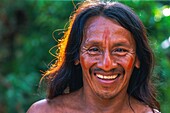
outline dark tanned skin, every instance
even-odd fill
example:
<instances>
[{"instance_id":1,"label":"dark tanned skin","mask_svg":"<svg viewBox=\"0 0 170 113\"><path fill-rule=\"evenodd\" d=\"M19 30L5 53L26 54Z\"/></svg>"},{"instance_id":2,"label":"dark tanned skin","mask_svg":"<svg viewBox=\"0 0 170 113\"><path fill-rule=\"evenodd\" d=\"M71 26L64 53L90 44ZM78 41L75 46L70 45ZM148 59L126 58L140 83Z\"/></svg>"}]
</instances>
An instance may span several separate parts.
<instances>
[{"instance_id":1,"label":"dark tanned skin","mask_svg":"<svg viewBox=\"0 0 170 113\"><path fill-rule=\"evenodd\" d=\"M97 107L99 103L94 104L90 104L84 102L86 101L90 101L88 100L83 99L82 94L82 89L80 89L80 90L71 94L67 95L63 95L58 97L54 99L50 102L48 104L47 100L42 100L35 103L34 103L28 111L27 113L134 113L129 106L128 108L121 106L115 105L111 105L106 108L102 108L101 106L104 106L104 102L101 104L100 102L100 108ZM133 99L131 99L132 107L135 108L135 113L152 113L152 112L149 107ZM110 108L113 110L109 111L109 109ZM116 102L117 105L120 102ZM128 102L125 104L128 105Z\"/></svg>"},{"instance_id":2,"label":"dark tanned skin","mask_svg":"<svg viewBox=\"0 0 170 113\"><path fill-rule=\"evenodd\" d=\"M72 93L59 96L53 99L48 101L44 100L39 101L33 104L27 112L28 113L153 113L151 109L146 105L140 102L132 97L129 98L127 91L129 80L133 71L134 67L140 68L140 62L135 52L136 50L136 45L134 40L130 32L124 28L120 26L117 22L101 16L97 16L89 19L85 26L85 35L82 42L80 50L80 64L82 68L83 74L83 87L77 91Z\"/></svg>"}]
</instances>

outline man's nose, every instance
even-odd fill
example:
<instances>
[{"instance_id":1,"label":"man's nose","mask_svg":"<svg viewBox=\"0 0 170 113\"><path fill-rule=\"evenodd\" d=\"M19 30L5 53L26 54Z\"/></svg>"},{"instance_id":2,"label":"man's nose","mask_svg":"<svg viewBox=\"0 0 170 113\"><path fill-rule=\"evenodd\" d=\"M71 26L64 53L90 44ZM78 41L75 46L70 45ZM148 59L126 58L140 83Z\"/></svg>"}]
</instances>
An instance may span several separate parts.
<instances>
[{"instance_id":1,"label":"man's nose","mask_svg":"<svg viewBox=\"0 0 170 113\"><path fill-rule=\"evenodd\" d=\"M99 61L98 67L106 71L109 71L115 68L116 64L115 59L112 58L109 52L110 51L107 51L104 53L103 54L101 61Z\"/></svg>"}]
</instances>

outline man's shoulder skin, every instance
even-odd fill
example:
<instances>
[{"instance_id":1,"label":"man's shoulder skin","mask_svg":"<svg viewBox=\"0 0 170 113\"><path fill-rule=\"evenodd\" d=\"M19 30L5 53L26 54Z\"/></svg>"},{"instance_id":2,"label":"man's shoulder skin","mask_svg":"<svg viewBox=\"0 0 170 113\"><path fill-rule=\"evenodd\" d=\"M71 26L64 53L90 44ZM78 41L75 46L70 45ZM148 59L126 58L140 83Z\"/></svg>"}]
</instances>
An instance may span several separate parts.
<instances>
[{"instance_id":1,"label":"man's shoulder skin","mask_svg":"<svg viewBox=\"0 0 170 113\"><path fill-rule=\"evenodd\" d=\"M64 104L64 102L63 104L61 100L60 102L60 98L57 98L55 99L50 100L46 99L40 100L36 102L31 106L27 112L28 113L53 113L57 112L58 113L62 113L61 109L62 110L63 110Z\"/></svg>"},{"instance_id":2,"label":"man's shoulder skin","mask_svg":"<svg viewBox=\"0 0 170 113\"><path fill-rule=\"evenodd\" d=\"M55 112L59 113L63 113L67 111L72 110L79 108L77 103L80 103L77 101L79 100L78 97L79 96L75 96L78 95L73 93L71 94L67 94L56 97L55 98L50 100L48 99L46 99L40 100L36 102L28 109L27 113L57 113Z\"/></svg>"},{"instance_id":3,"label":"man's shoulder skin","mask_svg":"<svg viewBox=\"0 0 170 113\"><path fill-rule=\"evenodd\" d=\"M89 109L82 105L81 98L80 100L81 96L80 93L76 92L73 93L64 95L62 95L50 100L46 99L41 100L36 102L31 106L27 112L28 113L68 113L66 112L73 113L84 113L82 112L86 109ZM135 112L139 113L153 113L149 106L143 104L135 99L131 102L133 103L132 107L133 107ZM123 112L126 113L132 113L132 110L130 110L124 109Z\"/></svg>"},{"instance_id":4,"label":"man's shoulder skin","mask_svg":"<svg viewBox=\"0 0 170 113\"><path fill-rule=\"evenodd\" d=\"M46 103L48 103L46 99L44 99L36 102L32 105L31 106L28 110L27 113L45 113L48 109L48 104Z\"/></svg>"}]
</instances>

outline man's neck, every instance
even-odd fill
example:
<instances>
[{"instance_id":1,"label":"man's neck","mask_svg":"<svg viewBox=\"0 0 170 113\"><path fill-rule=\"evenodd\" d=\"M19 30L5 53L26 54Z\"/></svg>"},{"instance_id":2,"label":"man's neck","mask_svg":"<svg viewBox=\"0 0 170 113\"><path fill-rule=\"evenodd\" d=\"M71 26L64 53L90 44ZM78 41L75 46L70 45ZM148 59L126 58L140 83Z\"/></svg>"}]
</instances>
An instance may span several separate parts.
<instances>
[{"instance_id":1,"label":"man's neck","mask_svg":"<svg viewBox=\"0 0 170 113\"><path fill-rule=\"evenodd\" d=\"M108 99L100 97L89 91L90 92L85 91L83 87L81 90L82 94L82 103L85 107L85 110L88 110L88 112L100 112L105 113L103 112L110 113L116 113L120 112L119 113L124 109L126 109L126 110L130 108L129 103L130 99L128 102L128 94L126 93L121 93L111 98L108 98Z\"/></svg>"}]
</instances>

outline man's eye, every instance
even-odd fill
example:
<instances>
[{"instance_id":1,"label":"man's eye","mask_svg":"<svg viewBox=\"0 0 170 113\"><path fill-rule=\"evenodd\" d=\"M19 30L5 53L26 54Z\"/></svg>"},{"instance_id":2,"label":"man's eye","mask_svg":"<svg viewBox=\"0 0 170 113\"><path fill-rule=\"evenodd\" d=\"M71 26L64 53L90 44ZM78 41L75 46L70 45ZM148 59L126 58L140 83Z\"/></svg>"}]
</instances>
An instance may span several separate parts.
<instances>
[{"instance_id":1,"label":"man's eye","mask_svg":"<svg viewBox=\"0 0 170 113\"><path fill-rule=\"evenodd\" d=\"M118 55L122 56L127 54L128 50L122 48L119 48L115 49L113 52L112 50L112 54Z\"/></svg>"},{"instance_id":2,"label":"man's eye","mask_svg":"<svg viewBox=\"0 0 170 113\"><path fill-rule=\"evenodd\" d=\"M89 54L95 55L96 54L100 54L100 52L101 52L99 48L95 47L91 47L93 48L88 49Z\"/></svg>"},{"instance_id":3,"label":"man's eye","mask_svg":"<svg viewBox=\"0 0 170 113\"><path fill-rule=\"evenodd\" d=\"M95 47L91 48L90 47L89 51L99 51L99 49Z\"/></svg>"},{"instance_id":4,"label":"man's eye","mask_svg":"<svg viewBox=\"0 0 170 113\"><path fill-rule=\"evenodd\" d=\"M117 49L113 51L115 52L127 52L127 50L122 48L117 48Z\"/></svg>"}]
</instances>

